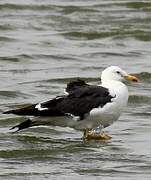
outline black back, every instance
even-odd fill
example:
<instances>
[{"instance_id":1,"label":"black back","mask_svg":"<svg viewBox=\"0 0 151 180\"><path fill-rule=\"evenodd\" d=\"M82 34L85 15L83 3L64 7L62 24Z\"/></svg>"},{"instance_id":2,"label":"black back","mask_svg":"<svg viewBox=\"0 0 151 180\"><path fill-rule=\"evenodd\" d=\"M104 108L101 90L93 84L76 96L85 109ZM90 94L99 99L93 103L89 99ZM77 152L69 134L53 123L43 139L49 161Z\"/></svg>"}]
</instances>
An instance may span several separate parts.
<instances>
[{"instance_id":1,"label":"black back","mask_svg":"<svg viewBox=\"0 0 151 180\"><path fill-rule=\"evenodd\" d=\"M112 98L113 98L109 93L108 89L100 86L86 84L85 82L81 80L77 80L77 81L70 82L67 86L66 90L69 94L68 95L58 96L55 98L40 104L41 108L45 108L43 110L41 109L35 108L37 104L34 104L30 106L23 108L15 110L8 111L3 113L11 113L19 115L23 115L42 116L60 116L72 114L72 115L81 117L81 119L83 118L85 114L89 113L92 109L100 107L103 107L106 103L110 103Z\"/></svg>"}]
</instances>

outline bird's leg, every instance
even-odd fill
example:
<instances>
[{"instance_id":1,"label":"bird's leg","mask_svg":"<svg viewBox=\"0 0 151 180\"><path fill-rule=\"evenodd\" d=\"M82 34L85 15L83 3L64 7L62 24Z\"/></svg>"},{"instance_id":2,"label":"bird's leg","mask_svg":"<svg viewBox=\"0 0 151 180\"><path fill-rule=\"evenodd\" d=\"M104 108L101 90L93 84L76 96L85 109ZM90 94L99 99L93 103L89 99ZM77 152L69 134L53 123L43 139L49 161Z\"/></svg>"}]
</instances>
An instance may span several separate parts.
<instances>
[{"instance_id":1,"label":"bird's leg","mask_svg":"<svg viewBox=\"0 0 151 180\"><path fill-rule=\"evenodd\" d=\"M84 129L83 139L87 139L87 138L89 131L88 129Z\"/></svg>"},{"instance_id":2,"label":"bird's leg","mask_svg":"<svg viewBox=\"0 0 151 180\"><path fill-rule=\"evenodd\" d=\"M83 139L92 140L102 140L107 141L105 140L110 140L112 137L107 134L106 134L103 132L96 132L95 130L89 131L88 129L84 129L84 134Z\"/></svg>"}]
</instances>

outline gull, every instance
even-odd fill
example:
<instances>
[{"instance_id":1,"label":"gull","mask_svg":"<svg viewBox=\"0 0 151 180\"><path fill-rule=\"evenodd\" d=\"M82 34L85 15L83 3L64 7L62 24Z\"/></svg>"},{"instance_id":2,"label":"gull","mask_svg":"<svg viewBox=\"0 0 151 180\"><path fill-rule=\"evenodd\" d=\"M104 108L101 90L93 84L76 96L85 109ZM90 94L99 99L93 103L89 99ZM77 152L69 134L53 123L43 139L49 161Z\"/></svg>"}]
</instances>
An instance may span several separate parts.
<instances>
[{"instance_id":1,"label":"gull","mask_svg":"<svg viewBox=\"0 0 151 180\"><path fill-rule=\"evenodd\" d=\"M84 81L79 79L68 83L65 90L66 94L56 97L45 102L34 104L22 108L6 111L2 113L7 114L13 114L21 116L32 116L32 118L28 119L21 123L11 128L11 129L18 128L17 131L35 126L45 125L48 126L54 126L69 127L84 132L83 139L111 139L111 136L108 135L101 132L99 134L93 131L94 128L101 127L101 129L105 128L109 126L115 122L120 116L127 105L128 99L128 88L123 82L124 79L135 82L138 82L138 78L129 74L117 66L111 66L102 71L101 78L101 83L98 85L92 85L88 84Z\"/></svg>"}]
</instances>

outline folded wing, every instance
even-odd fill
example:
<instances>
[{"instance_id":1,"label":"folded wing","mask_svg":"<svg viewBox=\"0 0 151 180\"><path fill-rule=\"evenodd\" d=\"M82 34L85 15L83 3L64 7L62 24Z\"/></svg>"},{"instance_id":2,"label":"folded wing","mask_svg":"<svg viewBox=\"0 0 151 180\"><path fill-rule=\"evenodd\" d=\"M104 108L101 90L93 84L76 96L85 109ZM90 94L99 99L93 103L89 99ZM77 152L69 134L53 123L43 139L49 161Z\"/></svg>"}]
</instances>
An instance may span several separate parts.
<instances>
[{"instance_id":1,"label":"folded wing","mask_svg":"<svg viewBox=\"0 0 151 180\"><path fill-rule=\"evenodd\" d=\"M112 97L109 92L108 89L100 86L90 85L86 84L84 81L78 80L79 81L75 81L68 84L66 90L69 94L68 95L58 96L55 98L45 102L44 103L34 104L20 109L12 110L3 113L8 114L12 113L18 115L39 116L61 116L68 115L79 116L81 120L82 118L83 120L84 115L88 113L94 108L102 107L106 104L111 102Z\"/></svg>"}]
</instances>

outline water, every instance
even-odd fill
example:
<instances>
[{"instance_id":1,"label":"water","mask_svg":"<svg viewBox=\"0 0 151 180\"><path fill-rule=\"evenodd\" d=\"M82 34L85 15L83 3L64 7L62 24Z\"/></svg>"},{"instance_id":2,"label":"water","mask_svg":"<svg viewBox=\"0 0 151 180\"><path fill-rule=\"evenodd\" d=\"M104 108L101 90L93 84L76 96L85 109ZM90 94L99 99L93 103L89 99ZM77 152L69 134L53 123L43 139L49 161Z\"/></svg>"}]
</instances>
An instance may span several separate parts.
<instances>
[{"instance_id":1,"label":"water","mask_svg":"<svg viewBox=\"0 0 151 180\"><path fill-rule=\"evenodd\" d=\"M9 128L25 119L24 117L8 116L0 114L0 179L12 180L42 179L84 179L127 180L128 178L132 180L141 179L146 180L151 178L151 128L150 124L151 116L151 94L150 96L151 84L151 5L150 1L112 0L71 0L29 0L24 1L20 0L0 0L0 80L1 84L0 91L0 111L2 111L22 105L39 102L61 94L67 82L81 76L85 80L95 84L99 81L101 71L106 67L112 65L118 65L127 71L139 77L140 81L138 84L128 83L130 94L128 106L124 113L116 123L105 130L108 133L113 137L111 141L105 142L93 141L84 143L81 139L82 134L74 130L68 128L50 127L41 127L32 129L16 134L10 134Z\"/></svg>"}]
</instances>

